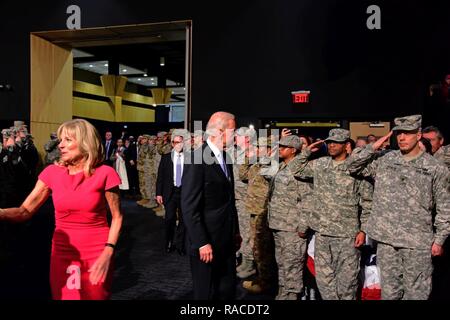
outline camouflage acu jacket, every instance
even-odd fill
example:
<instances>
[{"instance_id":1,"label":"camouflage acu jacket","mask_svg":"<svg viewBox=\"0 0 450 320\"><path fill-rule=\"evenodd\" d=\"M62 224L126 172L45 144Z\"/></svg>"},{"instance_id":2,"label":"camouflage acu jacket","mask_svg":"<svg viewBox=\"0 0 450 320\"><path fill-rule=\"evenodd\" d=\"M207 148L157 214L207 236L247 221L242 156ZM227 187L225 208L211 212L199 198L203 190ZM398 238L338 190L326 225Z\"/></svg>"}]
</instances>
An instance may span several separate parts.
<instances>
[{"instance_id":1,"label":"camouflage acu jacket","mask_svg":"<svg viewBox=\"0 0 450 320\"><path fill-rule=\"evenodd\" d=\"M371 192L370 183L355 175L351 175L347 168L348 157L345 161L339 162L335 162L328 156L310 161L308 159L311 154L310 150L305 150L299 155L304 167L299 171L298 176L304 178L313 178L314 188L312 200L312 209L309 222L312 229L316 230L322 234L337 237L354 237L360 230L365 228L370 212L370 208L372 196ZM363 208L360 216L359 206Z\"/></svg>"},{"instance_id":2,"label":"camouflage acu jacket","mask_svg":"<svg viewBox=\"0 0 450 320\"><path fill-rule=\"evenodd\" d=\"M366 176L372 176L375 180L375 185L372 208L372 212L365 230L374 239L397 247L423 249L430 249L433 241L441 246L450 233L450 194L447 188L449 173L448 169L431 155L423 153L414 159L406 161L399 150L391 152L373 161L374 151L370 145L353 153L349 165L349 171ZM433 230L433 219L432 214L434 206L437 211L434 220L435 234Z\"/></svg>"},{"instance_id":3,"label":"camouflage acu jacket","mask_svg":"<svg viewBox=\"0 0 450 320\"><path fill-rule=\"evenodd\" d=\"M240 180L247 183L247 192L244 197L245 201L245 207L247 212L251 214L258 215L262 215L267 214L268 201L269 191L269 182L265 178L260 175L261 169L261 164L255 164L251 165L247 163L239 166L239 176Z\"/></svg>"},{"instance_id":4,"label":"camouflage acu jacket","mask_svg":"<svg viewBox=\"0 0 450 320\"><path fill-rule=\"evenodd\" d=\"M269 175L262 173L266 179L270 180L269 189L269 196L268 217L269 227L275 230L305 232L308 228L308 214L302 207L302 201L305 201L312 194L312 187L310 183L302 181L295 177L300 167L299 157L298 155L286 165L283 161L279 166L277 171L273 175Z\"/></svg>"}]
</instances>

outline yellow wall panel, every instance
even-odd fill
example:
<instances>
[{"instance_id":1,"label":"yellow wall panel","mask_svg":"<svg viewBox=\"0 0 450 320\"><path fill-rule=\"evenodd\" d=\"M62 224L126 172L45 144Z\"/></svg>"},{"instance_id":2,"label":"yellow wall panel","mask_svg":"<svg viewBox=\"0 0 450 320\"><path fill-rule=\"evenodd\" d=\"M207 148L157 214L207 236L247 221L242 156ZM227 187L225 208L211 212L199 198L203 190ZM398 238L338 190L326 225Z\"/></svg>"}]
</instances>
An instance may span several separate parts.
<instances>
[{"instance_id":1,"label":"yellow wall panel","mask_svg":"<svg viewBox=\"0 0 450 320\"><path fill-rule=\"evenodd\" d=\"M73 99L73 115L79 117L83 117L88 118L114 122L115 116L112 108L110 103L106 102L83 98L75 97Z\"/></svg>"},{"instance_id":2,"label":"yellow wall panel","mask_svg":"<svg viewBox=\"0 0 450 320\"><path fill-rule=\"evenodd\" d=\"M151 106L155 104L154 99L151 97L149 97L133 93L124 92L123 96L123 100L130 101L147 105Z\"/></svg>"},{"instance_id":3,"label":"yellow wall panel","mask_svg":"<svg viewBox=\"0 0 450 320\"><path fill-rule=\"evenodd\" d=\"M104 90L102 86L100 86L81 81L74 80L73 83L73 91L78 92L80 92L95 95L105 97Z\"/></svg>"},{"instance_id":4,"label":"yellow wall panel","mask_svg":"<svg viewBox=\"0 0 450 320\"><path fill-rule=\"evenodd\" d=\"M130 106L124 105L123 104L122 109L123 122L155 122L155 110L151 109L147 109Z\"/></svg>"}]
</instances>

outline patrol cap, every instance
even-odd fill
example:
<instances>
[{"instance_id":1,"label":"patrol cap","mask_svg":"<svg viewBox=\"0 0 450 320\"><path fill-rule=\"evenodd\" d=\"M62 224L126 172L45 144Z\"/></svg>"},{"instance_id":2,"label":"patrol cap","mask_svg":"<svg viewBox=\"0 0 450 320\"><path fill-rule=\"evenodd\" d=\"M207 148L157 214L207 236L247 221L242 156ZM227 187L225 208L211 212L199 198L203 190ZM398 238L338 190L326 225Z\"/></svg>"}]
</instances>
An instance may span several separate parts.
<instances>
[{"instance_id":1,"label":"patrol cap","mask_svg":"<svg viewBox=\"0 0 450 320\"><path fill-rule=\"evenodd\" d=\"M164 137L165 134L166 136L167 132L163 131L162 131L157 133L157 137L160 138Z\"/></svg>"},{"instance_id":2,"label":"patrol cap","mask_svg":"<svg viewBox=\"0 0 450 320\"><path fill-rule=\"evenodd\" d=\"M417 130L421 128L422 116L420 115L409 115L411 116L399 117L394 119L395 127L391 130L396 131L413 131Z\"/></svg>"},{"instance_id":3,"label":"patrol cap","mask_svg":"<svg viewBox=\"0 0 450 320\"><path fill-rule=\"evenodd\" d=\"M248 127L241 127L236 130L236 135L242 136L246 135L249 129Z\"/></svg>"},{"instance_id":4,"label":"patrol cap","mask_svg":"<svg viewBox=\"0 0 450 320\"><path fill-rule=\"evenodd\" d=\"M340 128L336 128L329 131L329 137L325 139L325 142L331 141L340 143L344 143L348 141L350 138L350 133L348 130Z\"/></svg>"},{"instance_id":5,"label":"patrol cap","mask_svg":"<svg viewBox=\"0 0 450 320\"><path fill-rule=\"evenodd\" d=\"M14 127L15 127L17 128L25 125L24 121L14 121Z\"/></svg>"},{"instance_id":6,"label":"patrol cap","mask_svg":"<svg viewBox=\"0 0 450 320\"><path fill-rule=\"evenodd\" d=\"M151 136L147 134L145 134L141 136L143 137L141 138L150 139L151 139Z\"/></svg>"},{"instance_id":7,"label":"patrol cap","mask_svg":"<svg viewBox=\"0 0 450 320\"><path fill-rule=\"evenodd\" d=\"M282 137L279 142L279 146L291 147L296 149L297 150L301 150L302 142L300 138L298 136L294 135L290 135L288 136Z\"/></svg>"},{"instance_id":8,"label":"patrol cap","mask_svg":"<svg viewBox=\"0 0 450 320\"><path fill-rule=\"evenodd\" d=\"M256 146L263 146L270 147L271 145L271 143L270 138L266 137L259 137L256 141L255 139L253 145Z\"/></svg>"},{"instance_id":9,"label":"patrol cap","mask_svg":"<svg viewBox=\"0 0 450 320\"><path fill-rule=\"evenodd\" d=\"M150 139L156 139L158 138L154 135L150 135L149 138Z\"/></svg>"}]
</instances>

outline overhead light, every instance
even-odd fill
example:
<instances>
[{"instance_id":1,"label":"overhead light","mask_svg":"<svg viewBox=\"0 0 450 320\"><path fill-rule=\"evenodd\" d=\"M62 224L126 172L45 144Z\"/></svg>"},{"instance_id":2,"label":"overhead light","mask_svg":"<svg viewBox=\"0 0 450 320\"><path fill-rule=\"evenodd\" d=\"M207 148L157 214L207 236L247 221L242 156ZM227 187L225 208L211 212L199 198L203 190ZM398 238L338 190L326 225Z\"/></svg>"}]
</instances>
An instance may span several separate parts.
<instances>
[{"instance_id":1,"label":"overhead light","mask_svg":"<svg viewBox=\"0 0 450 320\"><path fill-rule=\"evenodd\" d=\"M104 63L104 67L108 67L109 66L107 62L105 65Z\"/></svg>"},{"instance_id":2,"label":"overhead light","mask_svg":"<svg viewBox=\"0 0 450 320\"><path fill-rule=\"evenodd\" d=\"M165 58L164 57L160 57L160 66L165 66Z\"/></svg>"},{"instance_id":3,"label":"overhead light","mask_svg":"<svg viewBox=\"0 0 450 320\"><path fill-rule=\"evenodd\" d=\"M148 74L146 73L145 72L144 77L148 77Z\"/></svg>"},{"instance_id":4,"label":"overhead light","mask_svg":"<svg viewBox=\"0 0 450 320\"><path fill-rule=\"evenodd\" d=\"M142 81L142 79L140 78L136 79L139 81Z\"/></svg>"},{"instance_id":5,"label":"overhead light","mask_svg":"<svg viewBox=\"0 0 450 320\"><path fill-rule=\"evenodd\" d=\"M153 107L156 107L157 105L158 104L153 104Z\"/></svg>"},{"instance_id":6,"label":"overhead light","mask_svg":"<svg viewBox=\"0 0 450 320\"><path fill-rule=\"evenodd\" d=\"M123 69L122 72L125 73L129 70L126 69Z\"/></svg>"},{"instance_id":7,"label":"overhead light","mask_svg":"<svg viewBox=\"0 0 450 320\"><path fill-rule=\"evenodd\" d=\"M249 129L250 129L254 130L255 128L253 124L251 124L249 125Z\"/></svg>"},{"instance_id":8,"label":"overhead light","mask_svg":"<svg viewBox=\"0 0 450 320\"><path fill-rule=\"evenodd\" d=\"M91 64L90 63L89 67L92 68L95 66Z\"/></svg>"}]
</instances>

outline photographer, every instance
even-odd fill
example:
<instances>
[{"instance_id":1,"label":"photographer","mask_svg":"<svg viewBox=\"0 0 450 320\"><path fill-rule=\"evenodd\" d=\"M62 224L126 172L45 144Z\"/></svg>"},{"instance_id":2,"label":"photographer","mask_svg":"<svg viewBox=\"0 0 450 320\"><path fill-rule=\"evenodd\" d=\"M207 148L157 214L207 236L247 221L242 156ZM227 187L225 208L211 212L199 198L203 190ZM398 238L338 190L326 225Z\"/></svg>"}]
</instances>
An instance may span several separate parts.
<instances>
[{"instance_id":1,"label":"photographer","mask_svg":"<svg viewBox=\"0 0 450 320\"><path fill-rule=\"evenodd\" d=\"M60 156L60 152L58 147L59 141L56 132L54 132L50 134L50 139L44 146L44 150L46 151L45 160L45 166L53 164L54 162L59 160Z\"/></svg>"}]
</instances>

